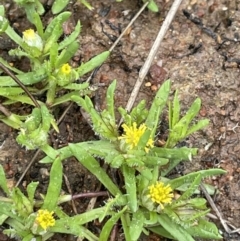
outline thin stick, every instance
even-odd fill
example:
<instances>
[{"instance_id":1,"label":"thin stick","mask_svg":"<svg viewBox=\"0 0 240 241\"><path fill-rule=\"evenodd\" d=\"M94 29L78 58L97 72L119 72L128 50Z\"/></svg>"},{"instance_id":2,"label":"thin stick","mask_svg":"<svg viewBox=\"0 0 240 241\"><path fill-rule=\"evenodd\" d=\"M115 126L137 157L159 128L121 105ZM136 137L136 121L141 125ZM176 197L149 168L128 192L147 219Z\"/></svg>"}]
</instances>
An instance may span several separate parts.
<instances>
[{"instance_id":1,"label":"thin stick","mask_svg":"<svg viewBox=\"0 0 240 241\"><path fill-rule=\"evenodd\" d=\"M72 199L74 200L80 198L98 197L103 196L109 196L109 193L106 191L98 191L94 192L84 193L72 195Z\"/></svg>"},{"instance_id":2,"label":"thin stick","mask_svg":"<svg viewBox=\"0 0 240 241\"><path fill-rule=\"evenodd\" d=\"M41 150L39 148L35 153L33 157L24 171L18 180L15 186L16 187L18 187L21 182L30 168L33 164L37 158Z\"/></svg>"},{"instance_id":3,"label":"thin stick","mask_svg":"<svg viewBox=\"0 0 240 241\"><path fill-rule=\"evenodd\" d=\"M117 39L114 43L109 50L111 53L112 51L116 46L122 37L123 37L130 27L135 21L146 7L148 5L149 1L147 1L137 13L129 23L122 33L121 33Z\"/></svg>"},{"instance_id":4,"label":"thin stick","mask_svg":"<svg viewBox=\"0 0 240 241\"><path fill-rule=\"evenodd\" d=\"M111 53L117 45L121 39L125 34L131 26L139 16L146 7L148 5L149 1L147 1L137 13L129 23L127 26L123 31L112 45L109 50ZM90 82L90 81L95 73L100 69L102 65L98 67L93 70L91 74L86 81L86 82Z\"/></svg>"},{"instance_id":5,"label":"thin stick","mask_svg":"<svg viewBox=\"0 0 240 241\"><path fill-rule=\"evenodd\" d=\"M40 108L40 106L36 99L35 99L29 91L21 81L17 78L15 74L14 74L7 68L1 63L0 64L0 68L8 75L20 86L33 102L36 107Z\"/></svg>"},{"instance_id":6,"label":"thin stick","mask_svg":"<svg viewBox=\"0 0 240 241\"><path fill-rule=\"evenodd\" d=\"M145 62L139 73L139 76L136 82L133 90L127 104L126 109L128 111L130 111L135 101L141 86L146 75L147 74L152 62L158 51L161 43L178 9L180 4L181 4L182 0L175 0L170 9L165 20L164 21L162 26L152 47L146 61Z\"/></svg>"},{"instance_id":7,"label":"thin stick","mask_svg":"<svg viewBox=\"0 0 240 241\"><path fill-rule=\"evenodd\" d=\"M71 196L72 195L72 191L70 183L66 175L64 173L63 176L65 181L66 187L67 185L68 192ZM76 215L78 214L76 206L73 197L71 201L73 210Z\"/></svg>"},{"instance_id":8,"label":"thin stick","mask_svg":"<svg viewBox=\"0 0 240 241\"><path fill-rule=\"evenodd\" d=\"M216 215L220 221L222 225L227 233L231 233L231 231L227 225L225 220L223 219L222 214L221 214L213 201L211 197L208 193L206 189L202 183L201 182L200 187L209 203L211 207L214 211L216 214Z\"/></svg>"},{"instance_id":9,"label":"thin stick","mask_svg":"<svg viewBox=\"0 0 240 241\"><path fill-rule=\"evenodd\" d=\"M0 112L1 112L7 117L11 116L12 113L2 105L0 103Z\"/></svg>"}]
</instances>

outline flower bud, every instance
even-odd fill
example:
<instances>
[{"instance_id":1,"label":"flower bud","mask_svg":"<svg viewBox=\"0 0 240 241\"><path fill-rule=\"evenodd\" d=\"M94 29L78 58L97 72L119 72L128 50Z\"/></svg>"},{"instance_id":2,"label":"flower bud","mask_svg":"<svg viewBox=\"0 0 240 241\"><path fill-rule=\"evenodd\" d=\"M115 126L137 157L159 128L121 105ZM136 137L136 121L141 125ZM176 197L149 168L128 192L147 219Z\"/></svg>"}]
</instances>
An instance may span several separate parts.
<instances>
[{"instance_id":1,"label":"flower bud","mask_svg":"<svg viewBox=\"0 0 240 241\"><path fill-rule=\"evenodd\" d=\"M33 29L28 29L23 32L23 40L27 45L31 47L35 47L39 50L42 51L43 47L43 42L40 36L36 33L35 32Z\"/></svg>"},{"instance_id":2,"label":"flower bud","mask_svg":"<svg viewBox=\"0 0 240 241\"><path fill-rule=\"evenodd\" d=\"M73 69L71 67L67 62L65 65L64 63L57 73L57 77L56 75L58 85L61 86L65 86L71 83L77 79L78 77L76 71Z\"/></svg>"}]
</instances>

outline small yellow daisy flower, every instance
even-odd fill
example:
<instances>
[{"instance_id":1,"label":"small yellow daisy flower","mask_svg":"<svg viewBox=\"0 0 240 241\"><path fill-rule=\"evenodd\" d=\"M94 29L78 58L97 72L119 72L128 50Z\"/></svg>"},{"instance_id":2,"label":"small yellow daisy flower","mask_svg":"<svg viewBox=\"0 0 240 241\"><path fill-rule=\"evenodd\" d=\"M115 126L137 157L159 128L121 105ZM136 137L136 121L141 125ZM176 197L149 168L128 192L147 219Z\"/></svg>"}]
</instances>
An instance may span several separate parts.
<instances>
[{"instance_id":1,"label":"small yellow daisy flower","mask_svg":"<svg viewBox=\"0 0 240 241\"><path fill-rule=\"evenodd\" d=\"M29 30L25 30L23 33L24 38L27 39L34 39L35 37L35 33L33 29L27 29Z\"/></svg>"},{"instance_id":2,"label":"small yellow daisy flower","mask_svg":"<svg viewBox=\"0 0 240 241\"><path fill-rule=\"evenodd\" d=\"M71 73L71 67L68 63L63 65L62 65L61 69L61 73L67 75Z\"/></svg>"},{"instance_id":3,"label":"small yellow daisy flower","mask_svg":"<svg viewBox=\"0 0 240 241\"><path fill-rule=\"evenodd\" d=\"M130 145L130 149L132 149L138 145L140 139L146 130L147 128L145 124L141 124L137 129L137 125L135 121L131 127L130 125L130 127L125 124L122 125L122 126L124 130L125 134L124 134L117 139L125 139L126 143ZM146 148L145 146L145 151L148 152L149 150L150 147L151 149L154 145L152 144L154 143L152 139L150 138L147 143Z\"/></svg>"},{"instance_id":4,"label":"small yellow daisy flower","mask_svg":"<svg viewBox=\"0 0 240 241\"><path fill-rule=\"evenodd\" d=\"M164 209L164 204L170 204L172 201L173 196L172 189L169 184L165 186L163 182L157 182L157 183L152 185L148 187L149 191L149 196L153 202L154 202L158 203L161 207L161 209Z\"/></svg>"},{"instance_id":5,"label":"small yellow daisy flower","mask_svg":"<svg viewBox=\"0 0 240 241\"><path fill-rule=\"evenodd\" d=\"M40 210L42 209L38 210L38 213L36 218L36 222L45 230L49 227L51 227L55 225L55 220L53 216L53 213L55 212L50 212L47 210Z\"/></svg>"}]
</instances>

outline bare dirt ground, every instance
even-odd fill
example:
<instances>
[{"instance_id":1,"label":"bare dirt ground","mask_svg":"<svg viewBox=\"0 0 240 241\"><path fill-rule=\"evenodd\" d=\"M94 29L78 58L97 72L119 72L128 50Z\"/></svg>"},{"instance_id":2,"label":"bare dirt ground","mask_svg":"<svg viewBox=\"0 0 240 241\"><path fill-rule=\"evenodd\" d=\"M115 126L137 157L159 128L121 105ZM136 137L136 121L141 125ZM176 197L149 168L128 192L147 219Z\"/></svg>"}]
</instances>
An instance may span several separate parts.
<instances>
[{"instance_id":1,"label":"bare dirt ground","mask_svg":"<svg viewBox=\"0 0 240 241\"><path fill-rule=\"evenodd\" d=\"M239 80L240 48L240 0L183 0L174 20L162 43L154 64L155 64L142 87L137 100L146 99L150 104L157 88L166 79L172 79L172 94L178 88L183 112L184 112L198 95L202 100L202 107L199 117L210 118L210 124L207 128L193 135L183 143L186 145L200 148L198 155L192 162L187 162L177 168L178 175L207 168L220 167L229 172L224 176L214 178L206 181L216 186L220 192L214 198L215 203L226 220L233 224L236 228L240 228L240 132L238 124L240 120L240 84ZM91 83L99 86L94 98L96 108L101 109L105 107L104 98L106 89L113 79L117 79L118 83L115 98L117 105L125 106L138 76L138 73L146 58L164 19L173 1L167 0L156 0L160 7L160 13L156 14L148 11L144 11L118 45L110 58L101 68L93 78ZM121 4L111 0L94 1L90 1L95 9L91 12L77 4L70 5L68 9L74 13L68 28L79 19L82 25L82 32L80 37L81 47L73 64L78 64L105 50L109 49L116 38L140 8L141 4L137 1L124 0ZM0 150L0 163L4 165L9 181L13 186L30 161L34 153L23 149L15 143L16 132L3 124L0 124L0 140L3 144ZM81 115L78 107L74 105L68 113L60 126L60 135L51 135L51 140L55 147L60 147L70 142L76 142L95 138L88 123ZM98 184L94 178L72 159L64 162L65 174L68 178L72 192L77 193L96 190ZM23 188L29 181L38 180L43 187L48 182L47 167L36 162L27 174L22 184ZM28 27L22 11L12 6L7 10L12 24L17 26L20 32ZM0 55L24 69L27 64L18 60L10 59L6 52L13 46L5 39L1 39ZM239 234L227 234L217 220L216 222L224 237L223 241L235 241L240 240ZM88 198L75 202L78 212L84 211L89 201ZM57 117L63 112L64 106L55 111ZM15 110L27 111L25 107L18 105ZM160 240L160 238L151 236L145 240ZM50 20L51 14L46 13L45 18L46 22ZM156 66L158 62L162 62L164 70ZM71 212L71 205L65 205L67 209ZM7 240L6 236L0 236L0 240ZM66 186L62 189L67 192L69 191ZM144 86L150 81L151 86ZM63 240L59 236L56 240ZM75 240L72 236L69 240Z\"/></svg>"}]
</instances>

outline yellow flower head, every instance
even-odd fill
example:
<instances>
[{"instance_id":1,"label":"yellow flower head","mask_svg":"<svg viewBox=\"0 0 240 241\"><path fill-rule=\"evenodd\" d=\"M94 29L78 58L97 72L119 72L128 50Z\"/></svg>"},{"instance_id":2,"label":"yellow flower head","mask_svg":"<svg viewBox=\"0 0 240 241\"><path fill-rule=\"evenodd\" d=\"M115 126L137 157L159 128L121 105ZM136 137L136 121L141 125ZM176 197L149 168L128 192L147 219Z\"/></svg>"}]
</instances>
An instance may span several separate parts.
<instances>
[{"instance_id":1,"label":"yellow flower head","mask_svg":"<svg viewBox=\"0 0 240 241\"><path fill-rule=\"evenodd\" d=\"M43 48L43 43L41 37L36 33L35 32L33 29L28 29L23 32L23 41L28 44L27 45L31 47L35 47L39 49L41 51Z\"/></svg>"},{"instance_id":2,"label":"yellow flower head","mask_svg":"<svg viewBox=\"0 0 240 241\"><path fill-rule=\"evenodd\" d=\"M165 186L163 182L157 182L157 183L152 185L148 187L149 191L149 196L153 202L154 202L158 203L161 207L161 209L165 209L164 208L163 204L170 204L172 201L173 196L172 189L169 184Z\"/></svg>"},{"instance_id":3,"label":"yellow flower head","mask_svg":"<svg viewBox=\"0 0 240 241\"><path fill-rule=\"evenodd\" d=\"M130 125L130 127L125 124L122 125L122 126L124 130L125 134L124 134L118 138L121 139L125 139L126 143L130 145L130 149L132 149L138 145L140 139L146 130L147 128L145 124L141 124L138 129L137 126L136 122L135 121L131 127ZM145 146L145 151L148 152L150 147L151 149L153 146L153 140L150 138L147 143L146 148Z\"/></svg>"},{"instance_id":4,"label":"yellow flower head","mask_svg":"<svg viewBox=\"0 0 240 241\"><path fill-rule=\"evenodd\" d=\"M55 225L55 220L53 216L53 212L49 212L48 210L40 210L42 209L38 210L38 213L36 218L36 222L45 230L49 227L51 227Z\"/></svg>"},{"instance_id":5,"label":"yellow flower head","mask_svg":"<svg viewBox=\"0 0 240 241\"><path fill-rule=\"evenodd\" d=\"M61 69L61 73L65 75L67 75L71 73L71 67L68 63L63 65L62 65Z\"/></svg>"},{"instance_id":6,"label":"yellow flower head","mask_svg":"<svg viewBox=\"0 0 240 241\"><path fill-rule=\"evenodd\" d=\"M27 39L34 39L35 37L35 33L33 29L27 29L29 30L25 30L23 33L24 38Z\"/></svg>"}]
</instances>

